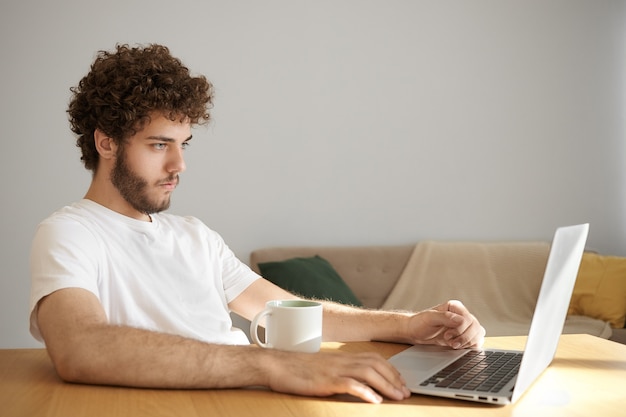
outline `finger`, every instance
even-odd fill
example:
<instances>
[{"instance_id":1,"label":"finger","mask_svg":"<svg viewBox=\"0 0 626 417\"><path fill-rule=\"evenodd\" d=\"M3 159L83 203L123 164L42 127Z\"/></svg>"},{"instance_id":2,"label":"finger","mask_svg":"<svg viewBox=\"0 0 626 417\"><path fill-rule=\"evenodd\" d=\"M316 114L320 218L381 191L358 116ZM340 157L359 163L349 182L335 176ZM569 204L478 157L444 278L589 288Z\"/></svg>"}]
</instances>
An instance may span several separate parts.
<instances>
[{"instance_id":1,"label":"finger","mask_svg":"<svg viewBox=\"0 0 626 417\"><path fill-rule=\"evenodd\" d=\"M467 341L463 345L463 347L474 348L479 348L483 346L486 332L484 328L477 323L472 327L473 333L471 337L467 336Z\"/></svg>"},{"instance_id":2,"label":"finger","mask_svg":"<svg viewBox=\"0 0 626 417\"><path fill-rule=\"evenodd\" d=\"M443 334L448 330L455 328L459 325L459 319L462 323L463 318L454 313L446 311L438 311L435 308L419 312L414 317L412 338L411 343L418 344L434 344L444 346L448 346Z\"/></svg>"},{"instance_id":3,"label":"finger","mask_svg":"<svg viewBox=\"0 0 626 417\"><path fill-rule=\"evenodd\" d=\"M469 311L461 301L457 300L450 300L446 303L447 309L447 310L460 315L465 316L469 316L471 315Z\"/></svg>"},{"instance_id":4,"label":"finger","mask_svg":"<svg viewBox=\"0 0 626 417\"><path fill-rule=\"evenodd\" d=\"M374 386L377 390L387 397L396 400L401 400L410 396L410 392L406 386L406 382L397 369L391 365L388 361L383 359L383 361L374 366L374 370L383 377L382 382L382 386Z\"/></svg>"},{"instance_id":5,"label":"finger","mask_svg":"<svg viewBox=\"0 0 626 417\"><path fill-rule=\"evenodd\" d=\"M450 313L449 317L451 324L447 325L448 329L443 333L443 339L447 345L456 349L461 348L481 346L484 340L484 336L485 332L476 319L463 304L463 303L457 300L450 300L435 307L436 310Z\"/></svg>"},{"instance_id":6,"label":"finger","mask_svg":"<svg viewBox=\"0 0 626 417\"><path fill-rule=\"evenodd\" d=\"M401 390L397 389L393 389L390 391L385 391L382 395L368 385L352 379L347 384L347 388L344 393L350 394L367 402L378 404L383 401L383 396L393 400L399 401L409 397L410 393L407 388ZM384 390L380 390L381 393Z\"/></svg>"},{"instance_id":7,"label":"finger","mask_svg":"<svg viewBox=\"0 0 626 417\"><path fill-rule=\"evenodd\" d=\"M458 330L459 334L463 334L466 330L470 329L473 325L479 323L476 319L469 311L461 301L455 300L451 300L444 304L449 312L450 312L463 318L461 319L452 319L457 321L458 325L455 330Z\"/></svg>"},{"instance_id":8,"label":"finger","mask_svg":"<svg viewBox=\"0 0 626 417\"><path fill-rule=\"evenodd\" d=\"M470 325L473 317L461 302L457 300L450 300L431 308L430 311L436 311L443 314L439 316L433 316L434 319L441 320L436 324L447 327L455 328L465 323L466 327Z\"/></svg>"},{"instance_id":9,"label":"finger","mask_svg":"<svg viewBox=\"0 0 626 417\"><path fill-rule=\"evenodd\" d=\"M388 361L377 355L369 357L364 357L364 362L352 368L353 373L351 375L355 384L351 384L351 389L355 389L357 393L369 395L369 391L374 390L386 397L395 400L401 400L410 396L410 392L406 387L405 382L396 368L391 365ZM362 398L369 402L375 397Z\"/></svg>"},{"instance_id":10,"label":"finger","mask_svg":"<svg viewBox=\"0 0 626 417\"><path fill-rule=\"evenodd\" d=\"M348 386L346 393L361 399L364 401L371 403L378 404L383 401L383 397L375 392L375 391L368 386L359 382L354 380L351 380L346 382Z\"/></svg>"},{"instance_id":11,"label":"finger","mask_svg":"<svg viewBox=\"0 0 626 417\"><path fill-rule=\"evenodd\" d=\"M433 309L427 317L428 325L435 327L443 327L457 329L461 326L466 326L462 328L463 330L468 327L472 322L468 320L464 316L452 311L446 310L435 310L442 307L440 305Z\"/></svg>"},{"instance_id":12,"label":"finger","mask_svg":"<svg viewBox=\"0 0 626 417\"><path fill-rule=\"evenodd\" d=\"M447 341L450 347L457 349L462 348L471 348L480 347L484 344L485 330L477 321L474 321L471 326L467 328L463 333L459 333L454 329L447 331L444 335L444 337Z\"/></svg>"},{"instance_id":13,"label":"finger","mask_svg":"<svg viewBox=\"0 0 626 417\"><path fill-rule=\"evenodd\" d=\"M461 301L457 300L450 300L440 304L431 309L444 312L449 312L465 317L470 317L471 315L469 311Z\"/></svg>"}]
</instances>

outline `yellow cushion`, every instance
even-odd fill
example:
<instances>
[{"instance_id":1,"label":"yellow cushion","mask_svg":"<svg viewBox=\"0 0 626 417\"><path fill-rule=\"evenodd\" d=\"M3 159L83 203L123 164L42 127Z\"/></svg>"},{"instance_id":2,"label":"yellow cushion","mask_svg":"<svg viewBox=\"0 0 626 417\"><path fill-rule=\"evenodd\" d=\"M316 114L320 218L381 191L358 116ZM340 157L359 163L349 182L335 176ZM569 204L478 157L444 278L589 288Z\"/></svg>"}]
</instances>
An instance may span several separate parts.
<instances>
[{"instance_id":1,"label":"yellow cushion","mask_svg":"<svg viewBox=\"0 0 626 417\"><path fill-rule=\"evenodd\" d=\"M569 308L568 315L582 315L607 321L615 328L623 328L626 320L626 258L611 256L604 256L592 253L584 253Z\"/></svg>"}]
</instances>

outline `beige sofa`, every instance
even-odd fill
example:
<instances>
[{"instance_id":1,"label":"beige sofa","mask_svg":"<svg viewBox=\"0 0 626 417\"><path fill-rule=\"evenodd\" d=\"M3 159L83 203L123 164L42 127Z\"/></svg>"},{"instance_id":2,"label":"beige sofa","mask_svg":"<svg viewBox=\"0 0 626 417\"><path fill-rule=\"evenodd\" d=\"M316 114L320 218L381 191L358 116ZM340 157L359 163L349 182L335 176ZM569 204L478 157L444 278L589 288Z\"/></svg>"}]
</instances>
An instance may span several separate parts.
<instances>
[{"instance_id":1,"label":"beige sofa","mask_svg":"<svg viewBox=\"0 0 626 417\"><path fill-rule=\"evenodd\" d=\"M429 262L436 265L435 270L440 271L445 268L444 279L428 275L429 271L423 271L428 278L416 287L415 304L410 305L411 309L426 308L451 298L457 298L464 302L477 316L491 336L526 334L539 290L550 244L541 242L517 242L485 248L484 244L478 243L476 247L447 243L439 244L440 257L445 256L445 262L436 259L431 246L428 250ZM405 309L407 305L394 305L394 300L401 300L404 294L398 294L397 287L409 262L415 257L416 245L400 245L396 246L368 246L346 247L322 246L296 247L274 247L255 250L250 254L250 267L259 273L258 263L286 260L290 258L320 256L328 261L363 304L367 308ZM612 329L608 322L583 316L568 316L564 333L585 333L626 343L626 329ZM475 277L472 271L474 261L467 262L468 254L474 258L483 258L492 263L494 258L507 258L506 262L500 262L501 273L496 268L490 273ZM451 276L453 280L458 276L458 282L445 282Z\"/></svg>"}]
</instances>

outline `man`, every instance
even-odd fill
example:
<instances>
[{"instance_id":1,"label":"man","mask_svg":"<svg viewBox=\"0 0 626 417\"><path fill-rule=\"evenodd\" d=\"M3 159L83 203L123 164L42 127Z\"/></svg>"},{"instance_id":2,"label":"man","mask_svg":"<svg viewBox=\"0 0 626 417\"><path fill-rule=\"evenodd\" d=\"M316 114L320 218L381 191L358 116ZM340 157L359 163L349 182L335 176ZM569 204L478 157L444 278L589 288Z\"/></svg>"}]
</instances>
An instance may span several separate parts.
<instances>
[{"instance_id":1,"label":"man","mask_svg":"<svg viewBox=\"0 0 626 417\"><path fill-rule=\"evenodd\" d=\"M93 172L92 182L83 199L54 213L39 225L33 243L31 258L31 332L38 340L43 340L60 378L71 382L164 388L220 388L264 386L280 392L317 396L347 393L376 404L384 397L400 401L410 395L400 375L386 360L375 354L318 353L314 354L285 352L251 346L242 331L232 328L230 310L250 319L262 310L267 300L297 298L255 274L232 253L218 234L195 218L161 213L169 207L171 196L185 167L183 154L191 139L191 126L209 122L208 110L212 104L212 85L202 76L192 77L186 67L163 46L133 47L119 44L113 52L100 52L88 73L73 90L68 115L86 168ZM451 301L426 311L415 313L372 311L324 302L323 333L324 340L375 340L446 345L456 348L481 346L485 331L459 301Z\"/></svg>"}]
</instances>

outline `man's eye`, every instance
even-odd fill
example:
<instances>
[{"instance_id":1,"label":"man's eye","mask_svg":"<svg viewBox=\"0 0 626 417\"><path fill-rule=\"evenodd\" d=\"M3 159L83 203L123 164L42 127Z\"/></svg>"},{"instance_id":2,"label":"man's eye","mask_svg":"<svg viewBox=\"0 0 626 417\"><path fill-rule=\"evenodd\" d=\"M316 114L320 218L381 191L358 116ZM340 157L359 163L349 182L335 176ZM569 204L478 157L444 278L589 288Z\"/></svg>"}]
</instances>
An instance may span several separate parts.
<instances>
[{"instance_id":1,"label":"man's eye","mask_svg":"<svg viewBox=\"0 0 626 417\"><path fill-rule=\"evenodd\" d=\"M190 145L190 143L188 142L183 142L181 145L181 146L183 150L188 148Z\"/></svg>"},{"instance_id":2,"label":"man's eye","mask_svg":"<svg viewBox=\"0 0 626 417\"><path fill-rule=\"evenodd\" d=\"M155 149L160 150L161 150L165 149L167 145L164 143L154 143L153 145Z\"/></svg>"}]
</instances>

